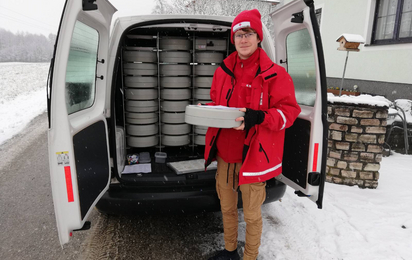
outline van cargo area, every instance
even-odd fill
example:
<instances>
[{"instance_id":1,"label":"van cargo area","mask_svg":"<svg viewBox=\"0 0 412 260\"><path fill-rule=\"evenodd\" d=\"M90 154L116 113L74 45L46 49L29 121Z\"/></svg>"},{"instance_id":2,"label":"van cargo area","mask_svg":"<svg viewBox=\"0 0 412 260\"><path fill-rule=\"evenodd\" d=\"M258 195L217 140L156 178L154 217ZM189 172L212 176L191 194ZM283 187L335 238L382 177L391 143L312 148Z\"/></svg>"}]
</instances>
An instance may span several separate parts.
<instances>
[{"instance_id":1,"label":"van cargo area","mask_svg":"<svg viewBox=\"0 0 412 260\"><path fill-rule=\"evenodd\" d=\"M156 163L155 154L159 152L166 153L166 158L162 158L165 163L188 160L203 159L205 139L207 127L194 126L185 123L185 109L188 104L206 103L211 102L209 94L214 72L218 68L225 57L235 50L234 46L230 44L230 24L201 24L188 21L181 21L159 24L134 26L125 31L119 43L113 81L115 99L114 103L117 151L117 170L122 181L129 181L139 185L146 185L150 183L161 183L165 181L178 183L187 180L188 176L198 179L211 175L205 178L213 181L215 170L211 170L212 175L206 174L202 168L201 174L179 175L164 163ZM147 174L121 174L123 167L128 164L127 155L137 155L143 152L149 152L151 159L152 172Z\"/></svg>"},{"instance_id":2,"label":"van cargo area","mask_svg":"<svg viewBox=\"0 0 412 260\"><path fill-rule=\"evenodd\" d=\"M235 47L230 42L230 22L202 23L195 23L191 20L177 21L162 20L163 24L137 24L128 28L120 37L113 73L111 106L112 116L109 120L111 156L113 160L113 171L118 180L112 179L109 191L105 193L96 206L102 212L113 214L129 214L147 212L180 212L184 207L185 211L219 211L220 205L215 188L216 164L206 171L203 165L205 138L207 127L200 127L186 124L184 118L186 106L190 104L206 103L211 101L209 93L214 73L224 58L234 51ZM127 155L138 155L143 153L150 156L151 172L121 174L127 164ZM279 200L283 195L287 186L274 178L266 182L266 203ZM167 164L175 162L189 162L189 160L201 160L201 166L188 173L179 174ZM238 206L243 207L240 192Z\"/></svg>"}]
</instances>

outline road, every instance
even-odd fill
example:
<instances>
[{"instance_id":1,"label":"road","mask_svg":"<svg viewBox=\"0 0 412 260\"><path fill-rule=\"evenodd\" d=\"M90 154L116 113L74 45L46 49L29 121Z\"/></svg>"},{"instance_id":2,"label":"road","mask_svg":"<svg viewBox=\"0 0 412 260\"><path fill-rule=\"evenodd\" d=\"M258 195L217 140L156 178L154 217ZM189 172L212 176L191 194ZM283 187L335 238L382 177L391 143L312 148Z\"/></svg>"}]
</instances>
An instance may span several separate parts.
<instances>
[{"instance_id":1,"label":"road","mask_svg":"<svg viewBox=\"0 0 412 260\"><path fill-rule=\"evenodd\" d=\"M185 214L169 216L165 215L143 216L108 216L95 211L91 217L92 227L89 231L75 232L69 244L62 248L59 243L56 226L51 191L49 173L47 146L47 114L42 114L33 120L30 124L22 133L0 146L0 179L0 259L42 259L46 260L69 259L206 259L222 246L223 237L220 213L205 213L194 215Z\"/></svg>"},{"instance_id":2,"label":"road","mask_svg":"<svg viewBox=\"0 0 412 260\"><path fill-rule=\"evenodd\" d=\"M78 234L69 246L62 251L58 239L50 186L47 146L47 114L42 114L33 120L30 124L22 133L0 146L0 230L0 259L79 259L81 244L85 241L86 233Z\"/></svg>"}]
</instances>

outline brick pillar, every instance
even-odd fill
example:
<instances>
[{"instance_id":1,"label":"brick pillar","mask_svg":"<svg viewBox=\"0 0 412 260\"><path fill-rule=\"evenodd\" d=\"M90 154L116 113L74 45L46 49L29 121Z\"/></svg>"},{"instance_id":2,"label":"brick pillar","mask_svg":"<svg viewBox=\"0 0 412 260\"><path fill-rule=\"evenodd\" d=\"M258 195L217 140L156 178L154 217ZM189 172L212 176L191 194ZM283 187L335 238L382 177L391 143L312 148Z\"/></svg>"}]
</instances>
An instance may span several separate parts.
<instances>
[{"instance_id":1,"label":"brick pillar","mask_svg":"<svg viewBox=\"0 0 412 260\"><path fill-rule=\"evenodd\" d=\"M327 158L326 177L326 181L339 184L351 185L357 185L362 188L376 188L378 185L380 163L382 159L383 144L385 139L386 127L386 122L388 107L378 107L366 105L348 104L328 104L328 119L329 125Z\"/></svg>"}]
</instances>

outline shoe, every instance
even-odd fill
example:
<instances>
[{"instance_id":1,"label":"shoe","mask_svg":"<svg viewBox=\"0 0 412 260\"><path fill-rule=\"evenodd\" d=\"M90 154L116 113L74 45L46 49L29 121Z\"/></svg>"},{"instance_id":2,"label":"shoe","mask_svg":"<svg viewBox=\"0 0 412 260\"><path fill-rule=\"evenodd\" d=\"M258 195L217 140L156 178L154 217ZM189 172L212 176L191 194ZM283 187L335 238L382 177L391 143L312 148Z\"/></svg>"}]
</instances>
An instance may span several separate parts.
<instances>
[{"instance_id":1,"label":"shoe","mask_svg":"<svg viewBox=\"0 0 412 260\"><path fill-rule=\"evenodd\" d=\"M225 249L221 251L218 254L213 257L212 257L207 260L240 260L240 257L237 251L237 250L232 251L228 251Z\"/></svg>"}]
</instances>

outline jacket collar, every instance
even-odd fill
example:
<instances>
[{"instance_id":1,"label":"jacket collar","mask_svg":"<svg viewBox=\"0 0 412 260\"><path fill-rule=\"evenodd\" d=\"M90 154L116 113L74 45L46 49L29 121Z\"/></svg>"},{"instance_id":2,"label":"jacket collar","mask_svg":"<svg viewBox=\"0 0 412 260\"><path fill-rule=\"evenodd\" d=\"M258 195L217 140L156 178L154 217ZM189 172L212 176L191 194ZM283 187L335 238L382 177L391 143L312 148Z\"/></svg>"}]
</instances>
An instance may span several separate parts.
<instances>
[{"instance_id":1,"label":"jacket collar","mask_svg":"<svg viewBox=\"0 0 412 260\"><path fill-rule=\"evenodd\" d=\"M263 49L259 48L255 51L259 51L259 67L256 76L261 76L264 82L268 80L269 80L277 75L277 67L267 55ZM233 70L236 64L238 57L238 52L236 51L231 54L222 62L221 67L225 73L232 77L234 77L234 75Z\"/></svg>"}]
</instances>

